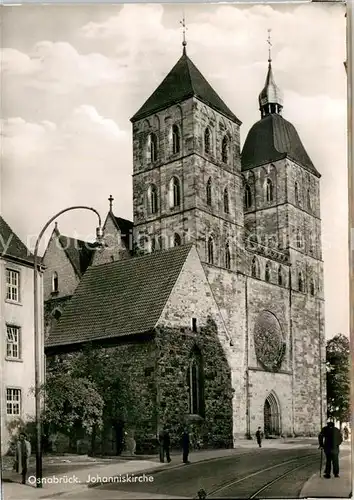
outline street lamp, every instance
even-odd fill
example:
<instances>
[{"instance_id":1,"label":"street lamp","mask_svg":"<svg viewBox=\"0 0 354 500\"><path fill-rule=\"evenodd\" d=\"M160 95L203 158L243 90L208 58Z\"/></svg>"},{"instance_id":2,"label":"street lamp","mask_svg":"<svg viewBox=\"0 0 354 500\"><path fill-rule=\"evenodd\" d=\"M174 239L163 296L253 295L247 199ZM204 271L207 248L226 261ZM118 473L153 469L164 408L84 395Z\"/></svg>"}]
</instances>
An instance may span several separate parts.
<instances>
[{"instance_id":1,"label":"street lamp","mask_svg":"<svg viewBox=\"0 0 354 500\"><path fill-rule=\"evenodd\" d=\"M34 252L34 339L35 361L35 409L36 431L36 484L37 488L42 488L42 445L41 412L41 398L40 394L41 388L40 363L41 359L43 359L43 344L39 330L38 291L38 250L41 239L48 226L58 217L62 214L69 211L79 209L89 210L93 212L98 216L99 224L96 230L96 242L98 247L102 245L103 234L100 214L93 208L85 206L73 206L60 211L47 222L41 231L36 242Z\"/></svg>"}]
</instances>

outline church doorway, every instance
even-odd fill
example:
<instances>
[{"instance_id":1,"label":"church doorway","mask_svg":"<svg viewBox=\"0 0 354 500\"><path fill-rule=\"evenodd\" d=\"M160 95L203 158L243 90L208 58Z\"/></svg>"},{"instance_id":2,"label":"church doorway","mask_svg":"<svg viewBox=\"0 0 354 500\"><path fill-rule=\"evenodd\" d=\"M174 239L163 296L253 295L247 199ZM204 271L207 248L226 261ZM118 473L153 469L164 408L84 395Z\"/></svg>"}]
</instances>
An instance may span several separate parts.
<instances>
[{"instance_id":1,"label":"church doorway","mask_svg":"<svg viewBox=\"0 0 354 500\"><path fill-rule=\"evenodd\" d=\"M265 401L264 406L264 433L265 437L275 436L279 436L281 434L280 413L279 406L275 396L271 393Z\"/></svg>"}]
</instances>

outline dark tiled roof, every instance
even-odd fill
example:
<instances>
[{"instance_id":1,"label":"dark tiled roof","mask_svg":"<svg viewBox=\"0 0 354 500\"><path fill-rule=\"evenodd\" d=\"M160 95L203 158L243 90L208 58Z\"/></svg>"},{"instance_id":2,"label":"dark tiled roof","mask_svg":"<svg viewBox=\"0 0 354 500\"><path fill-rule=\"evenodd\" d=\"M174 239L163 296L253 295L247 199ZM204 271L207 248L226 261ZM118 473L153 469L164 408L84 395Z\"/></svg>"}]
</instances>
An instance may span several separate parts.
<instances>
[{"instance_id":1,"label":"dark tiled roof","mask_svg":"<svg viewBox=\"0 0 354 500\"><path fill-rule=\"evenodd\" d=\"M252 126L248 134L241 154L242 170L244 171L260 165L279 160L288 157L301 165L320 178L320 175L314 166L306 151L294 126L278 114L272 114L263 118Z\"/></svg>"},{"instance_id":2,"label":"dark tiled roof","mask_svg":"<svg viewBox=\"0 0 354 500\"><path fill-rule=\"evenodd\" d=\"M158 87L134 116L130 121L134 122L163 109L192 97L196 97L215 110L223 114L234 122L241 123L239 119L231 111L217 94L186 54L183 54L179 60L170 72Z\"/></svg>"},{"instance_id":3,"label":"dark tiled roof","mask_svg":"<svg viewBox=\"0 0 354 500\"><path fill-rule=\"evenodd\" d=\"M171 293L192 245L186 245L168 250L126 260L90 267L85 274L59 321L52 331L46 343L47 347L63 346L78 343L144 333L154 328Z\"/></svg>"},{"instance_id":4,"label":"dark tiled roof","mask_svg":"<svg viewBox=\"0 0 354 500\"><path fill-rule=\"evenodd\" d=\"M34 257L33 255L19 238L12 230L2 217L0 215L0 252L1 256L8 257L21 260L22 261L33 264L34 262Z\"/></svg>"},{"instance_id":5,"label":"dark tiled roof","mask_svg":"<svg viewBox=\"0 0 354 500\"><path fill-rule=\"evenodd\" d=\"M95 247L95 245L91 243L61 235L57 233L60 242L65 252L76 272L79 277L83 275L90 264L91 263Z\"/></svg>"}]
</instances>

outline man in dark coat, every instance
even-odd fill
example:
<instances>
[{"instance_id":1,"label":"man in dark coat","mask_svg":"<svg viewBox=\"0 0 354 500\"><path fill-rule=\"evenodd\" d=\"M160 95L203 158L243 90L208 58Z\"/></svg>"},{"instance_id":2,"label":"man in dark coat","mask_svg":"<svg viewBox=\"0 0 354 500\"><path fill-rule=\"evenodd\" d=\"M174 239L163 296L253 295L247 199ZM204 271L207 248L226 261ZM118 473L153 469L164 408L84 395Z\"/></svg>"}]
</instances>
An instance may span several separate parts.
<instances>
[{"instance_id":1,"label":"man in dark coat","mask_svg":"<svg viewBox=\"0 0 354 500\"><path fill-rule=\"evenodd\" d=\"M166 456L167 462L169 463L171 462L170 453L170 436L168 431L168 427L165 425L163 429L159 434L160 455L160 462L164 463L164 457L166 453Z\"/></svg>"},{"instance_id":2,"label":"man in dark coat","mask_svg":"<svg viewBox=\"0 0 354 500\"><path fill-rule=\"evenodd\" d=\"M182 436L182 441L183 459L183 463L186 464L190 463L188 459L189 452L190 446L190 440L189 431L187 427L185 427Z\"/></svg>"},{"instance_id":3,"label":"man in dark coat","mask_svg":"<svg viewBox=\"0 0 354 500\"><path fill-rule=\"evenodd\" d=\"M255 436L256 434L256 439L259 446L259 447L263 446L261 445L263 434L261 430L261 427L258 427L258 431L257 429Z\"/></svg>"},{"instance_id":4,"label":"man in dark coat","mask_svg":"<svg viewBox=\"0 0 354 500\"><path fill-rule=\"evenodd\" d=\"M333 473L335 477L339 477L339 447L342 442L342 436L339 430L335 427L333 422L328 422L326 426L322 429L318 437L319 441L319 446L323 449L326 456L326 463L324 477L329 479L331 476L331 467L333 463Z\"/></svg>"},{"instance_id":5,"label":"man in dark coat","mask_svg":"<svg viewBox=\"0 0 354 500\"><path fill-rule=\"evenodd\" d=\"M16 447L15 463L14 467L18 473L20 473L22 477L22 484L26 484L27 474L29 461L31 454L31 447L30 443L27 439L26 433L21 432Z\"/></svg>"}]
</instances>

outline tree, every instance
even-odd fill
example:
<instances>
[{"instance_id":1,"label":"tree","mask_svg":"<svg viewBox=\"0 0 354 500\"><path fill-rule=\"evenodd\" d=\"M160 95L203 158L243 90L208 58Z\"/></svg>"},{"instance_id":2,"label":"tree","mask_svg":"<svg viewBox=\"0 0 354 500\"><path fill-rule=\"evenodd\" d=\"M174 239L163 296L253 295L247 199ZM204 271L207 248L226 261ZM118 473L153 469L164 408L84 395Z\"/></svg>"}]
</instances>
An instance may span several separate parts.
<instances>
[{"instance_id":1,"label":"tree","mask_svg":"<svg viewBox=\"0 0 354 500\"><path fill-rule=\"evenodd\" d=\"M70 372L64 373L60 370L47 373L46 383L44 387L45 397L44 423L57 432L61 432L69 436L76 429L83 429L90 435L94 427L102 425L102 418L104 402L95 385L93 382L84 377L74 378Z\"/></svg>"},{"instance_id":2,"label":"tree","mask_svg":"<svg viewBox=\"0 0 354 500\"><path fill-rule=\"evenodd\" d=\"M326 349L327 383L327 410L328 418L333 418L341 423L350 421L350 352L349 339L342 334L338 334L327 342Z\"/></svg>"}]
</instances>

